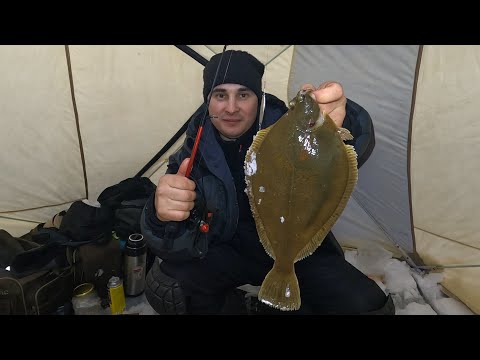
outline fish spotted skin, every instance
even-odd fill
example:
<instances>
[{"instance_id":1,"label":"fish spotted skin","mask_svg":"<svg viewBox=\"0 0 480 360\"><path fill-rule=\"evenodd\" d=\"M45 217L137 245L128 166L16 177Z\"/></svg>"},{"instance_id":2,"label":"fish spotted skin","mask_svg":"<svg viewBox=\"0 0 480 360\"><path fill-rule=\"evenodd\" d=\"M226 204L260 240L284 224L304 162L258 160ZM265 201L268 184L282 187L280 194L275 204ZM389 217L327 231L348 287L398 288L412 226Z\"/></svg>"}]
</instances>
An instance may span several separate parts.
<instances>
[{"instance_id":1,"label":"fish spotted skin","mask_svg":"<svg viewBox=\"0 0 480 360\"><path fill-rule=\"evenodd\" d=\"M288 112L273 125L257 133L245 159L245 177L247 193L261 243L266 251L275 261L273 267L264 279L258 296L260 300L273 307L283 310L295 310L300 308L301 302L298 280L295 274L294 263L312 254L320 245L343 211L358 180L357 157L353 146L344 144L344 139L352 137L347 129L339 129L328 115L321 113L317 103L308 92L300 91L291 102Z\"/></svg>"}]
</instances>

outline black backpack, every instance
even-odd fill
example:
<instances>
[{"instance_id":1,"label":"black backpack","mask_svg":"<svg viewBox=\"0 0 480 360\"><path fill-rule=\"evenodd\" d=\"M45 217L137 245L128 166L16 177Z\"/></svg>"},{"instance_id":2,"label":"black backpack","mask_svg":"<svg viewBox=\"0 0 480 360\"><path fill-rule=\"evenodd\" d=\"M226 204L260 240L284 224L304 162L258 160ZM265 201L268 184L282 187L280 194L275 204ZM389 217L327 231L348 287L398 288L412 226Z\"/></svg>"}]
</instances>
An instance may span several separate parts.
<instances>
[{"instance_id":1,"label":"black backpack","mask_svg":"<svg viewBox=\"0 0 480 360\"><path fill-rule=\"evenodd\" d=\"M111 217L113 222L112 229L119 238L127 240L132 233L140 233L140 218L146 202L152 193L156 191L156 187L147 177L135 177L126 179L115 185L108 187L99 195L97 200L101 204L102 208L109 209L111 213Z\"/></svg>"},{"instance_id":2,"label":"black backpack","mask_svg":"<svg viewBox=\"0 0 480 360\"><path fill-rule=\"evenodd\" d=\"M155 191L156 187L147 177L132 177L124 180L114 185L107 188L96 198L103 208L110 209L112 221L112 230L119 239L123 247L128 238L132 234L141 233L140 221L146 202ZM146 269L147 273L153 264L155 257L151 250L147 248Z\"/></svg>"}]
</instances>

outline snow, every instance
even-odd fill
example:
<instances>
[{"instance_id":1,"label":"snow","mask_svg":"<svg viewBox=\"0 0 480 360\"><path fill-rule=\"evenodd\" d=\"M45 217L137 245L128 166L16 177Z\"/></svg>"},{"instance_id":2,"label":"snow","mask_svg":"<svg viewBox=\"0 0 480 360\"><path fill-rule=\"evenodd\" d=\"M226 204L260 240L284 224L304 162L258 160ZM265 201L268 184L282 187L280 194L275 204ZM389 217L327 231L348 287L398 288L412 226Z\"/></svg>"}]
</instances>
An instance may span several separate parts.
<instances>
[{"instance_id":1,"label":"snow","mask_svg":"<svg viewBox=\"0 0 480 360\"><path fill-rule=\"evenodd\" d=\"M423 274L410 267L406 262L392 257L390 252L380 247L371 246L363 249L345 251L345 259L354 266L374 280L387 295L391 294L395 307L396 315L475 315L472 311L461 302L453 298L448 297L442 290L441 283L443 274L435 272ZM139 297L126 298L127 307L124 314L137 315L158 315L155 310L151 307L143 294ZM246 284L240 288L246 291L248 296L254 296L258 293L259 287ZM105 309L103 314L108 314L110 309Z\"/></svg>"},{"instance_id":2,"label":"snow","mask_svg":"<svg viewBox=\"0 0 480 360\"><path fill-rule=\"evenodd\" d=\"M256 157L256 153L254 152L251 153L250 161L246 161L245 164L244 168L245 170L245 175L250 176L254 175L255 174L257 170Z\"/></svg>"},{"instance_id":3,"label":"snow","mask_svg":"<svg viewBox=\"0 0 480 360\"><path fill-rule=\"evenodd\" d=\"M126 307L122 314L123 315L159 315L152 307L148 302L145 296L145 292L140 295L135 297L125 297ZM93 306L89 309L85 309L81 312L77 311L74 313L77 315L111 315L110 307L103 308L99 305L97 306ZM101 300L97 297L98 301ZM93 299L94 302L97 299Z\"/></svg>"},{"instance_id":4,"label":"snow","mask_svg":"<svg viewBox=\"0 0 480 360\"><path fill-rule=\"evenodd\" d=\"M147 300L144 293L138 297L132 298L126 297L126 308L123 314L134 315L159 315L150 305Z\"/></svg>"},{"instance_id":5,"label":"snow","mask_svg":"<svg viewBox=\"0 0 480 360\"><path fill-rule=\"evenodd\" d=\"M448 297L442 290L441 281L444 274L435 272L423 274L411 267L404 261L393 258L390 252L380 247L371 246L364 249L352 250L345 251L345 259L358 269L367 275L375 281L387 295L391 294L396 310L396 315L475 315L472 311L461 302L453 298Z\"/></svg>"}]
</instances>

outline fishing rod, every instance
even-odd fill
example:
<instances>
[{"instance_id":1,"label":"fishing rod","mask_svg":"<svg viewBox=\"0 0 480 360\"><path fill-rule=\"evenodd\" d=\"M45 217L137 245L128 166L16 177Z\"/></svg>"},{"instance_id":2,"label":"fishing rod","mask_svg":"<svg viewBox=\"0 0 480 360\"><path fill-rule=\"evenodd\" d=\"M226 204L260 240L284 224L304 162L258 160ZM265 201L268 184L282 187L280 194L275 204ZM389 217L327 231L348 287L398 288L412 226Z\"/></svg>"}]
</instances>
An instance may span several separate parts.
<instances>
[{"instance_id":1,"label":"fishing rod","mask_svg":"<svg viewBox=\"0 0 480 360\"><path fill-rule=\"evenodd\" d=\"M219 64L217 67L216 71L210 92L208 96L205 111L198 129L195 140L191 155L185 176L188 178L192 169L199 143L203 131L203 127L205 123L207 116L206 116L211 99L211 93L216 83L216 81L223 58L225 52L228 45L225 45L223 49ZM209 117L214 117L213 115Z\"/></svg>"},{"instance_id":2,"label":"fishing rod","mask_svg":"<svg viewBox=\"0 0 480 360\"><path fill-rule=\"evenodd\" d=\"M199 235L208 233L213 215L213 213L207 209L206 202L202 193L201 187L196 187L197 196L195 200L195 205L186 221L182 222L173 221L168 224L166 228L164 238L167 244L170 244L170 251L172 251L172 258L177 258L182 259L187 252L187 257L201 258L205 255L208 249L208 242L206 236L202 237ZM189 178L193 181L190 177L197 154L204 127L207 117L212 118L216 116L207 116L208 109L210 102L213 89L216 85L216 82L227 45L225 45L222 52L219 64L216 70L212 86L209 93L206 103L205 110L201 119L195 138L194 143L187 166L185 177ZM191 234L181 241L175 241L182 229ZM200 158L198 164L202 163Z\"/></svg>"}]
</instances>

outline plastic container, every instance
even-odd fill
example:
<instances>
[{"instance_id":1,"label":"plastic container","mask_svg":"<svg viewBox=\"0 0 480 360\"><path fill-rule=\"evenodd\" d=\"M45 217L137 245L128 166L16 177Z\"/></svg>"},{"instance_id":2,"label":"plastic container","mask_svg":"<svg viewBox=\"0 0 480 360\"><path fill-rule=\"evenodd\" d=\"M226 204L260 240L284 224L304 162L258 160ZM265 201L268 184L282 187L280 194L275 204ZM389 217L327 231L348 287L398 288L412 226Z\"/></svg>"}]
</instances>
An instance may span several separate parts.
<instances>
[{"instance_id":1,"label":"plastic container","mask_svg":"<svg viewBox=\"0 0 480 360\"><path fill-rule=\"evenodd\" d=\"M109 280L107 285L109 290L110 310L112 315L122 315L126 308L126 302L123 284L123 280L118 277L112 276Z\"/></svg>"}]
</instances>

